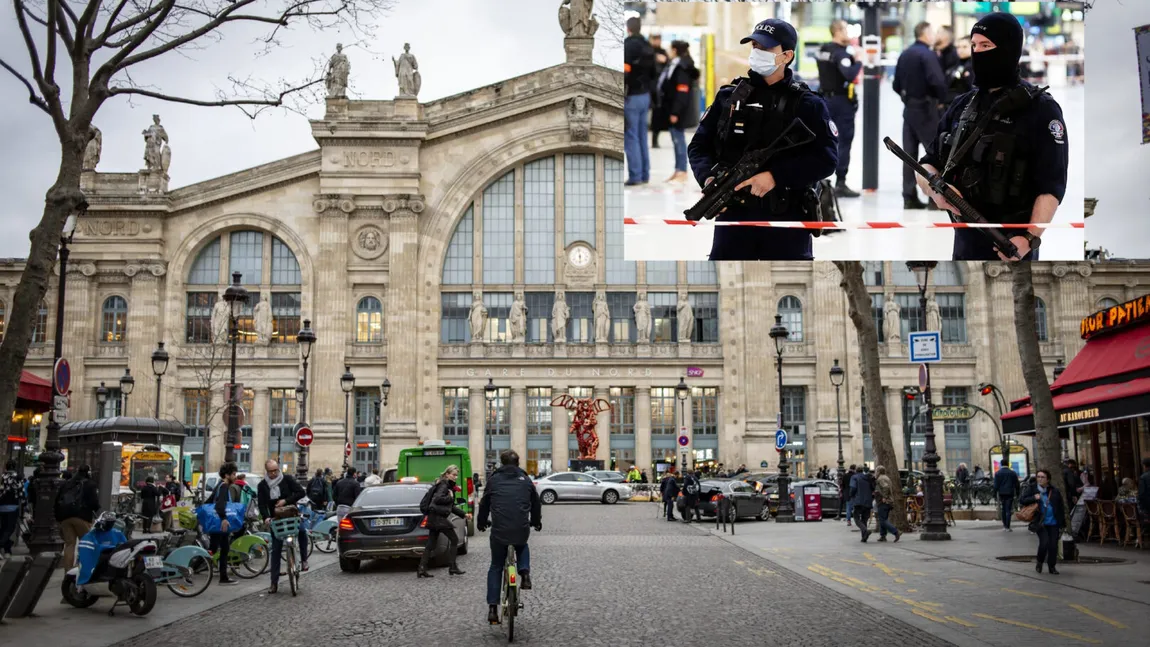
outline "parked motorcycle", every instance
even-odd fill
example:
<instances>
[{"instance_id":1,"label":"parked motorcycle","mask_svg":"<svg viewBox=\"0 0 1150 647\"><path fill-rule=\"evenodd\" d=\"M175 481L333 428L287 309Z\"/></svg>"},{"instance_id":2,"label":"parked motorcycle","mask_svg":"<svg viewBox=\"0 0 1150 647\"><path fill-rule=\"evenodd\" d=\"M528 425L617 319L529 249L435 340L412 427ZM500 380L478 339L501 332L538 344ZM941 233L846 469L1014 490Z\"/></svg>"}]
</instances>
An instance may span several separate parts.
<instances>
[{"instance_id":1,"label":"parked motorcycle","mask_svg":"<svg viewBox=\"0 0 1150 647\"><path fill-rule=\"evenodd\" d=\"M78 542L79 565L68 571L61 585L63 600L77 608L89 608L101 597L114 597L115 601L108 613L112 616L117 605L126 604L133 615L144 616L155 606L157 591L154 579L163 571L163 560L157 553L157 543L148 539L128 540L116 526L116 515L105 511L97 520L90 531Z\"/></svg>"}]
</instances>

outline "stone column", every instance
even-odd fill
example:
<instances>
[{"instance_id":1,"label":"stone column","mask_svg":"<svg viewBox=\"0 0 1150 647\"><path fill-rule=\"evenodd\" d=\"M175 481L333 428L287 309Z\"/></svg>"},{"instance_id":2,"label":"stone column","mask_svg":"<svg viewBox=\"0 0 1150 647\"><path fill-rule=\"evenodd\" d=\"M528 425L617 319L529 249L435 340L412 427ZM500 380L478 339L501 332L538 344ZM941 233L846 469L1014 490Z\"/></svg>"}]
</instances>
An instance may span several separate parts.
<instances>
[{"instance_id":1,"label":"stone column","mask_svg":"<svg viewBox=\"0 0 1150 647\"><path fill-rule=\"evenodd\" d=\"M1081 319L1092 313L1095 309L1089 293L1090 284L1093 267L1090 263L1085 262L1066 265L1056 265L1052 270L1057 282L1057 304L1055 308L1056 318L1049 321L1050 338L1062 343L1067 365L1086 343L1081 339L1080 326Z\"/></svg>"},{"instance_id":2,"label":"stone column","mask_svg":"<svg viewBox=\"0 0 1150 647\"><path fill-rule=\"evenodd\" d=\"M422 196L399 196L385 199L384 210L390 216L389 267L389 288L387 292L388 372L392 387L387 419L383 424L381 458L385 464L396 463L400 449L411 446L417 441L416 425L418 396L420 392L419 349L417 341L418 287L420 280L418 273L418 216L424 209Z\"/></svg>"},{"instance_id":3,"label":"stone column","mask_svg":"<svg viewBox=\"0 0 1150 647\"><path fill-rule=\"evenodd\" d=\"M1003 334L994 335L992 341L992 356L997 359L991 381L1000 388L1008 404L1012 400L1025 396L1028 392L1019 366L1020 361L1016 335L1013 329L1013 319L1014 303L1010 267L1004 263L985 263L985 271L990 280L988 293L990 312L996 313L1006 322L1010 322ZM936 388L931 400L937 404L942 403L941 390Z\"/></svg>"},{"instance_id":4,"label":"stone column","mask_svg":"<svg viewBox=\"0 0 1150 647\"><path fill-rule=\"evenodd\" d=\"M831 261L812 263L813 286L803 310L805 340L815 346L814 388L816 425L808 433L808 447L809 465L817 469L823 465L837 464L837 438L838 424L835 387L830 381L830 372L836 358L844 373L844 381L839 390L844 434L844 455L849 442L850 398L849 394L854 382L851 378L856 374L847 370L849 360L846 341L846 335L857 336L847 314L844 292L839 286L840 274Z\"/></svg>"},{"instance_id":5,"label":"stone column","mask_svg":"<svg viewBox=\"0 0 1150 647\"><path fill-rule=\"evenodd\" d=\"M71 369L71 395L70 420L80 420L88 417L85 413L96 410L94 389L84 383L85 363L84 359L88 354L88 350L99 329L92 326L99 326L101 319L99 305L92 306L93 276L96 270L95 265L90 263L69 265L66 279L65 312L65 324L62 349L63 357L68 358ZM41 429L46 433L48 417L45 413ZM5 299L10 317L12 299Z\"/></svg>"},{"instance_id":6,"label":"stone column","mask_svg":"<svg viewBox=\"0 0 1150 647\"><path fill-rule=\"evenodd\" d=\"M343 372L345 347L351 339L352 329L350 319L350 289L347 272L349 245L349 215L356 207L350 199L330 202L318 217L319 239L314 275L305 279L309 284L310 302L305 301L305 314L309 313L316 339L308 363L308 377L307 421L316 437L308 452L310 470L316 462L330 462L332 446L342 448L344 404L339 382ZM381 464L396 464L397 454L385 458L381 447Z\"/></svg>"},{"instance_id":7,"label":"stone column","mask_svg":"<svg viewBox=\"0 0 1150 647\"><path fill-rule=\"evenodd\" d=\"M765 425L773 442L778 404L778 390L774 341L762 333L746 340L742 355L743 361L734 367L744 372L744 387L747 393L756 395L746 399L748 426ZM776 302L772 280L772 271L769 263L747 263L742 266L744 293L741 315L744 326L757 322L760 327L768 330L773 325L776 308Z\"/></svg>"},{"instance_id":8,"label":"stone column","mask_svg":"<svg viewBox=\"0 0 1150 647\"><path fill-rule=\"evenodd\" d=\"M270 388L261 386L254 389L254 400L251 425L252 425L252 444L251 451L253 472L260 473L263 465L269 456L270 428ZM312 460L312 471L316 466L316 462Z\"/></svg>"},{"instance_id":9,"label":"stone column","mask_svg":"<svg viewBox=\"0 0 1150 647\"><path fill-rule=\"evenodd\" d=\"M486 468L485 455L486 444L485 431L485 411L486 404L482 383L469 387L469 425L468 448L472 464L472 469L484 477Z\"/></svg>"},{"instance_id":10,"label":"stone column","mask_svg":"<svg viewBox=\"0 0 1150 647\"><path fill-rule=\"evenodd\" d=\"M569 450L569 418L567 410L563 407L557 406L552 406L552 470L558 472L568 470ZM566 385L553 385L552 390L552 398L568 393L568 389Z\"/></svg>"},{"instance_id":11,"label":"stone column","mask_svg":"<svg viewBox=\"0 0 1150 647\"><path fill-rule=\"evenodd\" d=\"M596 433L598 437L599 443L596 455L597 460L603 461L604 469L611 469L610 464L610 430L611 412L609 410L601 412L596 415ZM605 400L609 401L609 387L596 386L593 390L593 396L596 400L601 398Z\"/></svg>"},{"instance_id":12,"label":"stone column","mask_svg":"<svg viewBox=\"0 0 1150 647\"><path fill-rule=\"evenodd\" d=\"M636 464L650 471L647 473L654 477L652 454L651 421L651 401L650 384L640 384L635 386L635 446Z\"/></svg>"},{"instance_id":13,"label":"stone column","mask_svg":"<svg viewBox=\"0 0 1150 647\"><path fill-rule=\"evenodd\" d=\"M520 386L511 386L511 396L510 447L521 456L521 465L526 468L527 444L527 418L526 387Z\"/></svg>"},{"instance_id":14,"label":"stone column","mask_svg":"<svg viewBox=\"0 0 1150 647\"><path fill-rule=\"evenodd\" d=\"M135 381L133 392L128 398L128 409L124 414L129 416L154 417L155 408L155 378L151 365L151 353L160 339L156 338L162 332L159 297L159 277L165 275L166 269L161 263L129 264L124 271L132 279L128 307L126 336L128 347L128 366Z\"/></svg>"}]
</instances>

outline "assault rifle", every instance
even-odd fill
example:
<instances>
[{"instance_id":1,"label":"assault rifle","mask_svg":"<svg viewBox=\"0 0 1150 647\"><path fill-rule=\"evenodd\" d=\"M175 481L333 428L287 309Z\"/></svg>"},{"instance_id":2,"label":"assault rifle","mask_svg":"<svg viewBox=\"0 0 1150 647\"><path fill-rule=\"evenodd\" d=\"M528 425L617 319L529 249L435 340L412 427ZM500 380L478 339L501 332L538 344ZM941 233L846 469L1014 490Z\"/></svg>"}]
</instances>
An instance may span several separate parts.
<instances>
[{"instance_id":1,"label":"assault rifle","mask_svg":"<svg viewBox=\"0 0 1150 647\"><path fill-rule=\"evenodd\" d=\"M926 179L931 189L945 198L956 210L952 214L958 222L976 224L989 224L988 220L946 183L940 175L928 171L889 137L885 137L883 141L885 146L916 173ZM1018 249L1002 230L997 228L976 228L991 239L992 244L1008 259L1020 260ZM1036 238L1031 242L1032 250L1037 250L1042 239Z\"/></svg>"},{"instance_id":2,"label":"assault rifle","mask_svg":"<svg viewBox=\"0 0 1150 647\"><path fill-rule=\"evenodd\" d=\"M735 187L762 171L766 164L780 152L804 145L814 140L815 134L797 117L772 143L763 148L746 152L736 164L728 167L715 166L717 173L712 181L703 188L703 197L693 206L684 212L687 221L696 221L714 218L731 203L738 200Z\"/></svg>"}]
</instances>

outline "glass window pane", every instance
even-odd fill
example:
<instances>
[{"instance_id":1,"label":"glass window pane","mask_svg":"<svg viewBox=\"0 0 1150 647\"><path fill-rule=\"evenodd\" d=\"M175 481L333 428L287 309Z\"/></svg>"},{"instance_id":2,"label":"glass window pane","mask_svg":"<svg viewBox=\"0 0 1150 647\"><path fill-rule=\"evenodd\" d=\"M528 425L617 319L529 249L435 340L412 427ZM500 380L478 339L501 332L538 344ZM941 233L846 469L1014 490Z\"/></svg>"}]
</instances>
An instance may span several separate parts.
<instances>
[{"instance_id":1,"label":"glass window pane","mask_svg":"<svg viewBox=\"0 0 1150 647\"><path fill-rule=\"evenodd\" d=\"M885 342L884 319L884 314L883 310L884 304L884 297L882 293L871 293L871 311L879 343Z\"/></svg>"},{"instance_id":2,"label":"glass window pane","mask_svg":"<svg viewBox=\"0 0 1150 647\"><path fill-rule=\"evenodd\" d=\"M294 254L280 239L272 237L272 285L301 285L301 274L298 262Z\"/></svg>"},{"instance_id":3,"label":"glass window pane","mask_svg":"<svg viewBox=\"0 0 1150 647\"><path fill-rule=\"evenodd\" d=\"M713 285L718 283L717 271L716 264L711 261L686 261L687 279L687 283L694 285Z\"/></svg>"},{"instance_id":4,"label":"glass window pane","mask_svg":"<svg viewBox=\"0 0 1150 647\"><path fill-rule=\"evenodd\" d=\"M188 285L219 285L220 259L220 239L217 238L204 248L198 255L189 273L188 280Z\"/></svg>"},{"instance_id":5,"label":"glass window pane","mask_svg":"<svg viewBox=\"0 0 1150 647\"><path fill-rule=\"evenodd\" d=\"M352 466L359 470L369 470L379 467L379 436L380 428L378 408L381 395L378 388L361 388L355 390L354 401L354 429Z\"/></svg>"},{"instance_id":6,"label":"glass window pane","mask_svg":"<svg viewBox=\"0 0 1150 647\"><path fill-rule=\"evenodd\" d=\"M907 341L909 333L925 331L925 314L921 307L919 294L896 294L895 299L900 308L900 334L903 341Z\"/></svg>"},{"instance_id":7,"label":"glass window pane","mask_svg":"<svg viewBox=\"0 0 1150 647\"><path fill-rule=\"evenodd\" d=\"M964 299L965 295L961 294L947 293L936 295L941 319L941 338L943 342L956 343L963 343L967 341L966 335Z\"/></svg>"},{"instance_id":8,"label":"glass window pane","mask_svg":"<svg viewBox=\"0 0 1150 647\"><path fill-rule=\"evenodd\" d=\"M693 387L691 402L693 435L717 436L718 432L718 391L717 387Z\"/></svg>"},{"instance_id":9,"label":"glass window pane","mask_svg":"<svg viewBox=\"0 0 1150 647\"><path fill-rule=\"evenodd\" d=\"M241 231L231 233L230 244L229 282L231 273L238 272L242 273L241 282L245 285L259 285L262 281L263 249L263 232L249 231Z\"/></svg>"},{"instance_id":10,"label":"glass window pane","mask_svg":"<svg viewBox=\"0 0 1150 647\"><path fill-rule=\"evenodd\" d=\"M188 292L187 296L186 319L186 342L191 343L212 343L211 315L217 298L216 292Z\"/></svg>"},{"instance_id":11,"label":"glass window pane","mask_svg":"<svg viewBox=\"0 0 1150 647\"><path fill-rule=\"evenodd\" d=\"M677 341L677 293L649 293L648 298L651 308L651 313L653 322L652 341L656 343L668 343Z\"/></svg>"},{"instance_id":12,"label":"glass window pane","mask_svg":"<svg viewBox=\"0 0 1150 647\"><path fill-rule=\"evenodd\" d=\"M443 285L467 284L473 283L473 248L474 240L473 217L473 206L469 206L464 216L458 224L451 240L445 262L443 273Z\"/></svg>"},{"instance_id":13,"label":"glass window pane","mask_svg":"<svg viewBox=\"0 0 1150 647\"><path fill-rule=\"evenodd\" d=\"M282 343L295 343L301 324L301 293L294 293L279 292L271 294L271 307L273 319L273 329L271 341Z\"/></svg>"},{"instance_id":14,"label":"glass window pane","mask_svg":"<svg viewBox=\"0 0 1150 647\"><path fill-rule=\"evenodd\" d=\"M652 387L651 392L651 435L675 435L678 412L674 387Z\"/></svg>"},{"instance_id":15,"label":"glass window pane","mask_svg":"<svg viewBox=\"0 0 1150 647\"><path fill-rule=\"evenodd\" d=\"M469 429L469 389L465 387L451 387L443 389L444 413L443 420L444 438L450 438L467 437Z\"/></svg>"},{"instance_id":16,"label":"glass window pane","mask_svg":"<svg viewBox=\"0 0 1150 647\"><path fill-rule=\"evenodd\" d=\"M637 336L637 330L633 324L634 311L637 295L633 292L607 292L606 296L611 320L609 339L610 343L635 343Z\"/></svg>"},{"instance_id":17,"label":"glass window pane","mask_svg":"<svg viewBox=\"0 0 1150 647\"><path fill-rule=\"evenodd\" d=\"M257 335L254 322L254 308L260 301L260 293L256 292L248 292L248 301L242 307L240 316L236 318L237 328L237 342L243 344L249 344L257 342Z\"/></svg>"},{"instance_id":18,"label":"glass window pane","mask_svg":"<svg viewBox=\"0 0 1150 647\"><path fill-rule=\"evenodd\" d=\"M793 296L786 296L779 300L778 314L782 315L782 323L787 329L789 333L787 340L793 342L799 342L803 341L803 326L802 307L798 298Z\"/></svg>"},{"instance_id":19,"label":"glass window pane","mask_svg":"<svg viewBox=\"0 0 1150 647\"><path fill-rule=\"evenodd\" d=\"M471 293L463 292L441 293L441 343L464 343L470 341L470 334L469 317L472 300Z\"/></svg>"},{"instance_id":20,"label":"glass window pane","mask_svg":"<svg viewBox=\"0 0 1150 647\"><path fill-rule=\"evenodd\" d=\"M524 170L524 242L525 268L524 277L527 284L550 284L555 282L555 180L554 157L547 157L525 165Z\"/></svg>"},{"instance_id":21,"label":"glass window pane","mask_svg":"<svg viewBox=\"0 0 1150 647\"><path fill-rule=\"evenodd\" d=\"M711 292L709 293L692 293L688 295L693 311L695 322L692 341L700 343L719 343L719 322L718 293Z\"/></svg>"},{"instance_id":22,"label":"glass window pane","mask_svg":"<svg viewBox=\"0 0 1150 647\"><path fill-rule=\"evenodd\" d=\"M121 342L125 341L127 302L121 296L110 296L104 302L102 313L102 325L101 342Z\"/></svg>"},{"instance_id":23,"label":"glass window pane","mask_svg":"<svg viewBox=\"0 0 1150 647\"><path fill-rule=\"evenodd\" d=\"M883 286L883 261L863 261L863 273L864 283L868 286Z\"/></svg>"},{"instance_id":24,"label":"glass window pane","mask_svg":"<svg viewBox=\"0 0 1150 647\"><path fill-rule=\"evenodd\" d=\"M524 297L524 302L527 309L527 329L526 342L531 343L541 343L554 341L550 325L550 319L555 297L553 292L525 292Z\"/></svg>"},{"instance_id":25,"label":"glass window pane","mask_svg":"<svg viewBox=\"0 0 1150 647\"><path fill-rule=\"evenodd\" d=\"M624 245L623 168L622 160L608 157L604 159L605 167L605 189L606 267L606 280L608 284L636 284L637 262L624 260Z\"/></svg>"},{"instance_id":26,"label":"glass window pane","mask_svg":"<svg viewBox=\"0 0 1150 647\"><path fill-rule=\"evenodd\" d=\"M509 320L510 310L514 297L513 293L484 293L483 302L488 311L487 332L485 340L489 342L511 342L511 337L509 326Z\"/></svg>"},{"instance_id":27,"label":"glass window pane","mask_svg":"<svg viewBox=\"0 0 1150 647\"><path fill-rule=\"evenodd\" d=\"M1035 301L1036 330L1039 341L1048 341L1047 322L1047 312L1045 302L1040 298L1036 296Z\"/></svg>"},{"instance_id":28,"label":"glass window pane","mask_svg":"<svg viewBox=\"0 0 1150 647\"><path fill-rule=\"evenodd\" d=\"M489 284L510 284L514 282L514 172L509 172L484 190L483 206L483 282Z\"/></svg>"},{"instance_id":29,"label":"glass window pane","mask_svg":"<svg viewBox=\"0 0 1150 647\"><path fill-rule=\"evenodd\" d=\"M42 300L36 316L36 320L33 328L32 343L45 343L48 318L48 310L46 302Z\"/></svg>"},{"instance_id":30,"label":"glass window pane","mask_svg":"<svg viewBox=\"0 0 1150 647\"><path fill-rule=\"evenodd\" d=\"M552 435L552 413L551 402L552 398L551 387L529 387L526 394L527 400L527 435Z\"/></svg>"},{"instance_id":31,"label":"glass window pane","mask_svg":"<svg viewBox=\"0 0 1150 647\"><path fill-rule=\"evenodd\" d=\"M564 205L565 217L565 247L577 241L583 241L594 247L596 243L595 230L596 211L595 196L595 155L579 154L564 155L565 201Z\"/></svg>"},{"instance_id":32,"label":"glass window pane","mask_svg":"<svg viewBox=\"0 0 1150 647\"><path fill-rule=\"evenodd\" d=\"M628 387L611 387L609 393L609 401L612 405L610 425L610 434L615 435L635 435L635 389Z\"/></svg>"},{"instance_id":33,"label":"glass window pane","mask_svg":"<svg viewBox=\"0 0 1150 647\"><path fill-rule=\"evenodd\" d=\"M368 296L361 299L357 305L356 318L356 343L372 343L381 342L383 338L382 331L382 306L378 298Z\"/></svg>"},{"instance_id":34,"label":"glass window pane","mask_svg":"<svg viewBox=\"0 0 1150 647\"><path fill-rule=\"evenodd\" d=\"M963 285L963 277L960 263L949 261L943 261L938 263L934 270L931 273L931 279L934 285L939 286L959 286Z\"/></svg>"},{"instance_id":35,"label":"glass window pane","mask_svg":"<svg viewBox=\"0 0 1150 647\"><path fill-rule=\"evenodd\" d=\"M646 282L650 285L673 285L677 284L677 261L646 261Z\"/></svg>"},{"instance_id":36,"label":"glass window pane","mask_svg":"<svg viewBox=\"0 0 1150 647\"><path fill-rule=\"evenodd\" d=\"M892 285L899 287L918 287L917 277L914 272L908 269L905 262L891 262L892 276Z\"/></svg>"},{"instance_id":37,"label":"glass window pane","mask_svg":"<svg viewBox=\"0 0 1150 647\"><path fill-rule=\"evenodd\" d=\"M567 324L568 343L589 343L593 341L593 307L594 293L581 293L567 292L565 296L570 312L570 317Z\"/></svg>"}]
</instances>

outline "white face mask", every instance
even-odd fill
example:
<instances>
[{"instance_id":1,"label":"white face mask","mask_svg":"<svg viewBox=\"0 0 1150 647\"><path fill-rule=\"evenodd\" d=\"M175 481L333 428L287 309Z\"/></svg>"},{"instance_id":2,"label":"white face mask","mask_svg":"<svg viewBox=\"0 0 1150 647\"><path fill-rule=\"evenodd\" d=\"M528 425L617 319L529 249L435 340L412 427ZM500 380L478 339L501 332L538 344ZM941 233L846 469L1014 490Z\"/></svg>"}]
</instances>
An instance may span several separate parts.
<instances>
[{"instance_id":1,"label":"white face mask","mask_svg":"<svg viewBox=\"0 0 1150 647\"><path fill-rule=\"evenodd\" d=\"M760 49L752 49L749 58L749 65L750 69L764 77L769 76L778 70L779 66L776 54Z\"/></svg>"}]
</instances>

